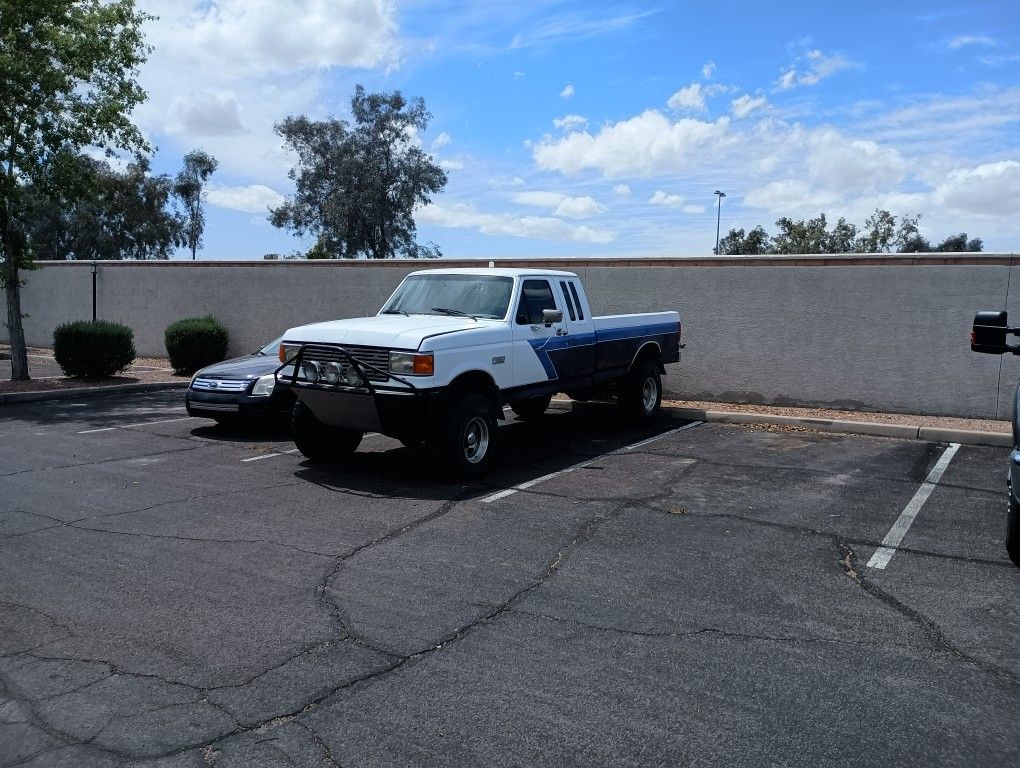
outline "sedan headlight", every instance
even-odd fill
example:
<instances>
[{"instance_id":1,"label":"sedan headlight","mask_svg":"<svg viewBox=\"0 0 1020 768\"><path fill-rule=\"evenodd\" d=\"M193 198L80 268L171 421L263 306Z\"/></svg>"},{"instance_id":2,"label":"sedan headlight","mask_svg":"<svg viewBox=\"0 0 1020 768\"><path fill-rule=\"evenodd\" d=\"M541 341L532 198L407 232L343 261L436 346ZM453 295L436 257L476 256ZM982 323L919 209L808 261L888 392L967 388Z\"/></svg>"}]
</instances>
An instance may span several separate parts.
<instances>
[{"instance_id":1,"label":"sedan headlight","mask_svg":"<svg viewBox=\"0 0 1020 768\"><path fill-rule=\"evenodd\" d=\"M252 396L268 396L272 394L276 383L275 374L267 374L257 379L252 391Z\"/></svg>"},{"instance_id":2,"label":"sedan headlight","mask_svg":"<svg viewBox=\"0 0 1020 768\"><path fill-rule=\"evenodd\" d=\"M391 351L389 355L389 371L394 374L428 376L434 375L434 358L433 353L419 353L397 352Z\"/></svg>"}]
</instances>

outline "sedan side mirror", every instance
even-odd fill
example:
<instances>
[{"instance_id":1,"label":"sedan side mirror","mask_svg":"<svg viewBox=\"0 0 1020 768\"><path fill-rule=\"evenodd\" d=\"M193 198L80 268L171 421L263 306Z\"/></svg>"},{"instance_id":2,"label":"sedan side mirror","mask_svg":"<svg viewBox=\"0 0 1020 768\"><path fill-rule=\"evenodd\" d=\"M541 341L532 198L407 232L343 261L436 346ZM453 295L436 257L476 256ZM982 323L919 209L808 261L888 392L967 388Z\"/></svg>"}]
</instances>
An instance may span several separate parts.
<instances>
[{"instance_id":1,"label":"sedan side mirror","mask_svg":"<svg viewBox=\"0 0 1020 768\"><path fill-rule=\"evenodd\" d=\"M543 321L546 326L556 323L562 322L563 318L563 314L562 310L556 309L543 309Z\"/></svg>"},{"instance_id":2,"label":"sedan side mirror","mask_svg":"<svg viewBox=\"0 0 1020 768\"><path fill-rule=\"evenodd\" d=\"M1013 331L1007 327L1007 311L979 311L975 316L971 336L971 350L976 352L992 354L1002 354L1007 352L1014 351L1014 347L1007 345L1006 340L1007 335Z\"/></svg>"}]
</instances>

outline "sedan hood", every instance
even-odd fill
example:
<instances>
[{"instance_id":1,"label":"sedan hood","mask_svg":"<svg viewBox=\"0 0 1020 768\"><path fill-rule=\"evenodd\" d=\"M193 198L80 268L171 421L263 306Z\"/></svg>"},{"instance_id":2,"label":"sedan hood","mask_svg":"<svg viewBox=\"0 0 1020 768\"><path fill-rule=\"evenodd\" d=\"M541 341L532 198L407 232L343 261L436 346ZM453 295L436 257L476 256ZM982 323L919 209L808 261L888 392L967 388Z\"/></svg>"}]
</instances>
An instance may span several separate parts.
<instances>
[{"instance_id":1,"label":"sedan hood","mask_svg":"<svg viewBox=\"0 0 1020 768\"><path fill-rule=\"evenodd\" d=\"M281 364L276 357L261 355L250 355L220 362L201 369L196 375L204 378L227 379L244 379L255 378L274 372Z\"/></svg>"},{"instance_id":2,"label":"sedan hood","mask_svg":"<svg viewBox=\"0 0 1020 768\"><path fill-rule=\"evenodd\" d=\"M476 321L468 317L452 317L420 314L411 316L395 315L383 315L325 322L296 327L288 330L284 335L284 342L331 343L404 349L418 349L425 338L432 336L484 327L500 322L482 319Z\"/></svg>"}]
</instances>

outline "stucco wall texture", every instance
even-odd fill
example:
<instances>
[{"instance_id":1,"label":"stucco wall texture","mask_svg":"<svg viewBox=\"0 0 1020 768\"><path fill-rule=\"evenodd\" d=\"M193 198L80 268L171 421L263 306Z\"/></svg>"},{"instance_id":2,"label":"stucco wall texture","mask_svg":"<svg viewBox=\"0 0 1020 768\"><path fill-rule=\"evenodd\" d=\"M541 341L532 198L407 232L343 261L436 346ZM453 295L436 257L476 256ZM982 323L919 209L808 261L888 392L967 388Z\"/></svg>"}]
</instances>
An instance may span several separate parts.
<instances>
[{"instance_id":1,"label":"stucco wall texture","mask_svg":"<svg viewBox=\"0 0 1020 768\"><path fill-rule=\"evenodd\" d=\"M1020 290L1009 293L1013 254L940 255L919 257L826 256L659 259L575 259L499 261L500 266L547 267L577 272L585 283L594 312L604 314L678 309L682 313L684 350L680 365L671 366L664 387L669 394L689 399L815 406L988 418L1009 417L1013 385L1020 376L1020 357L979 355L969 351L969 329L976 309L1008 309L1014 322L1020 324ZM164 355L163 332L170 321L211 312L230 329L232 353L251 351L296 324L373 314L405 275L415 269L455 266L487 266L485 260L430 262L99 262L97 278L97 316L132 326L139 355ZM92 263L50 262L26 276L23 298L28 344L50 347L53 329L61 322L92 317Z\"/></svg>"}]
</instances>

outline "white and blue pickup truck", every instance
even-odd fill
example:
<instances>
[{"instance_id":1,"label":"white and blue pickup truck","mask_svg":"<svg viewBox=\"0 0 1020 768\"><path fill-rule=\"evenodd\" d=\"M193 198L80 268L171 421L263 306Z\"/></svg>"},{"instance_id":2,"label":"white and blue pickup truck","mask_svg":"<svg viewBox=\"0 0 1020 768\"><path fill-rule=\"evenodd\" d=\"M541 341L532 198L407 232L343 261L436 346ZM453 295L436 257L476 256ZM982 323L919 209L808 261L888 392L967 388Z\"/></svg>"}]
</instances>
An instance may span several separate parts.
<instances>
[{"instance_id":1,"label":"white and blue pickup truck","mask_svg":"<svg viewBox=\"0 0 1020 768\"><path fill-rule=\"evenodd\" d=\"M661 377L665 364L680 361L681 320L678 311L594 317L577 274L547 270L481 268L418 271L406 276L376 316L319 323L288 329L280 346L281 365L276 375L297 393L292 421L294 441L303 455L312 460L335 460L355 450L366 432L380 432L410 445L424 445L456 477L473 477L489 468L497 445L497 422L504 417L504 403L522 418L540 417L557 391L579 400L614 397L627 416L643 420L655 415L661 404Z\"/></svg>"}]
</instances>

